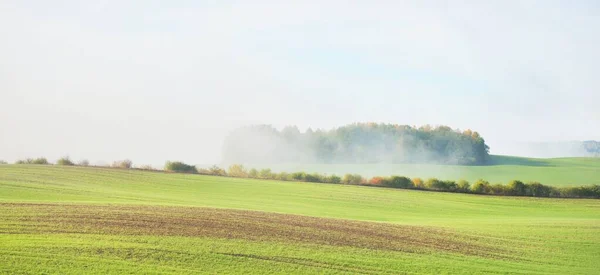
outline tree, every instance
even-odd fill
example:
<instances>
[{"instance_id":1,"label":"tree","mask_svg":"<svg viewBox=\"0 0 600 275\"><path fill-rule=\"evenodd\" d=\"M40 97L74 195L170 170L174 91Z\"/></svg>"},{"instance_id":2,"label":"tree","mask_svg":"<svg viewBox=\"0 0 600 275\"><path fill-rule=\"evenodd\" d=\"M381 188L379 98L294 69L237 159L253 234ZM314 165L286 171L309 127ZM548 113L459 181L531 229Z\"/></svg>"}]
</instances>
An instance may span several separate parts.
<instances>
[{"instance_id":1,"label":"tree","mask_svg":"<svg viewBox=\"0 0 600 275\"><path fill-rule=\"evenodd\" d=\"M342 183L346 184L350 184L357 185L362 184L364 180L362 176L358 174L345 174L343 178L342 179Z\"/></svg>"},{"instance_id":2,"label":"tree","mask_svg":"<svg viewBox=\"0 0 600 275\"><path fill-rule=\"evenodd\" d=\"M269 125L258 125L240 128L233 131L225 140L223 155L224 161L230 162L253 163L277 163L282 162L305 163L435 163L477 165L485 164L489 155L489 148L479 133L469 130L462 132L446 126L433 127L428 125L418 128L406 125L369 123L355 123L330 130L313 130L309 128L303 134L294 126L289 126L280 131Z\"/></svg>"},{"instance_id":3,"label":"tree","mask_svg":"<svg viewBox=\"0 0 600 275\"><path fill-rule=\"evenodd\" d=\"M325 182L330 183L338 184L341 183L341 179L342 180L339 176L333 175L329 175L331 176L326 177Z\"/></svg>"},{"instance_id":4,"label":"tree","mask_svg":"<svg viewBox=\"0 0 600 275\"><path fill-rule=\"evenodd\" d=\"M273 172L272 174L271 169L261 169L259 173L259 177L263 179L272 179L273 177Z\"/></svg>"},{"instance_id":5,"label":"tree","mask_svg":"<svg viewBox=\"0 0 600 275\"><path fill-rule=\"evenodd\" d=\"M258 178L258 170L254 168L253 168L249 170L248 175L249 178Z\"/></svg>"},{"instance_id":6,"label":"tree","mask_svg":"<svg viewBox=\"0 0 600 275\"><path fill-rule=\"evenodd\" d=\"M371 185L384 186L388 186L383 184L383 183L385 179L382 177L373 177L367 182Z\"/></svg>"},{"instance_id":7,"label":"tree","mask_svg":"<svg viewBox=\"0 0 600 275\"><path fill-rule=\"evenodd\" d=\"M164 170L169 172L190 173L196 173L198 172L195 166L189 165L182 162L178 161L173 162L167 161L164 166Z\"/></svg>"},{"instance_id":8,"label":"tree","mask_svg":"<svg viewBox=\"0 0 600 275\"><path fill-rule=\"evenodd\" d=\"M470 190L470 186L469 182L463 179L461 180L459 180L457 184L457 191L459 192L468 193Z\"/></svg>"},{"instance_id":9,"label":"tree","mask_svg":"<svg viewBox=\"0 0 600 275\"><path fill-rule=\"evenodd\" d=\"M413 186L414 188L419 189L423 189L425 188L424 181L420 178L413 178L412 180Z\"/></svg>"},{"instance_id":10,"label":"tree","mask_svg":"<svg viewBox=\"0 0 600 275\"><path fill-rule=\"evenodd\" d=\"M507 192L511 195L519 196L523 196L526 195L526 185L522 182L518 180L512 180L507 186Z\"/></svg>"},{"instance_id":11,"label":"tree","mask_svg":"<svg viewBox=\"0 0 600 275\"><path fill-rule=\"evenodd\" d=\"M401 176L392 176L382 182L384 186L386 186L394 188L401 188L405 189L412 188L413 186L411 179Z\"/></svg>"},{"instance_id":12,"label":"tree","mask_svg":"<svg viewBox=\"0 0 600 275\"><path fill-rule=\"evenodd\" d=\"M228 167L228 175L233 177L237 177L244 178L248 177L248 172L244 167L243 165L239 164L234 164Z\"/></svg>"},{"instance_id":13,"label":"tree","mask_svg":"<svg viewBox=\"0 0 600 275\"><path fill-rule=\"evenodd\" d=\"M490 183L482 179L480 179L476 181L471 188L472 192L474 193L483 194L490 193Z\"/></svg>"},{"instance_id":14,"label":"tree","mask_svg":"<svg viewBox=\"0 0 600 275\"><path fill-rule=\"evenodd\" d=\"M56 163L58 165L72 166L75 165L70 159L68 156L66 156L57 160Z\"/></svg>"},{"instance_id":15,"label":"tree","mask_svg":"<svg viewBox=\"0 0 600 275\"><path fill-rule=\"evenodd\" d=\"M215 165L214 165L210 167L209 166L208 170L211 175L220 176L226 176L227 174L227 172L223 169Z\"/></svg>"},{"instance_id":16,"label":"tree","mask_svg":"<svg viewBox=\"0 0 600 275\"><path fill-rule=\"evenodd\" d=\"M127 159L119 161L114 161L111 166L112 167L117 168L130 169L132 166L132 161Z\"/></svg>"},{"instance_id":17,"label":"tree","mask_svg":"<svg viewBox=\"0 0 600 275\"><path fill-rule=\"evenodd\" d=\"M527 196L540 197L547 197L551 195L552 189L551 187L540 184L542 183L536 182L529 182L526 186L525 192Z\"/></svg>"}]
</instances>

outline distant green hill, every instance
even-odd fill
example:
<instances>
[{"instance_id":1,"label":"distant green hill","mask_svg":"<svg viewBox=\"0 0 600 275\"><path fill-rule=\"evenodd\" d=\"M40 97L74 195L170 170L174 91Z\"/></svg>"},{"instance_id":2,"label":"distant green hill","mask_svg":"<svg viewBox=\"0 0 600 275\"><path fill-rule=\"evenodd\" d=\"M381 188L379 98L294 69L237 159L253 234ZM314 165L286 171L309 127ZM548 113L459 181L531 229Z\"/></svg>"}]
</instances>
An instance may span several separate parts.
<instances>
[{"instance_id":1,"label":"distant green hill","mask_svg":"<svg viewBox=\"0 0 600 275\"><path fill-rule=\"evenodd\" d=\"M356 173L366 176L378 176L399 175L412 177L448 179L452 180L463 179L474 181L481 178L494 183L505 183L515 179L526 181L537 181L544 184L558 186L571 186L600 184L600 158L564 158L542 159L492 155L490 159L490 165L480 166L472 166L425 164L265 164L259 165L245 164L249 167L264 168L270 168L277 172L285 171L290 172L296 171L315 172L341 175L347 173Z\"/></svg>"}]
</instances>

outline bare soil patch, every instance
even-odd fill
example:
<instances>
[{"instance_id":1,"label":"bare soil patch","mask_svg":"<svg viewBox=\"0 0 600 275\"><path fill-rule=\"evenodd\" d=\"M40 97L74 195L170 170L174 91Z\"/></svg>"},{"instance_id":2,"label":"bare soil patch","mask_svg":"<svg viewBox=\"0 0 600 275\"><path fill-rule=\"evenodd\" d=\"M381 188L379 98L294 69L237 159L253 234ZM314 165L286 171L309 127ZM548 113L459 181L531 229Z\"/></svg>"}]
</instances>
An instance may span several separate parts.
<instances>
[{"instance_id":1,"label":"bare soil patch","mask_svg":"<svg viewBox=\"0 0 600 275\"><path fill-rule=\"evenodd\" d=\"M0 203L0 234L69 233L90 234L175 236L190 236L290 242L324 245L341 246L420 253L424 252L441 251L488 257L500 258L507 253L485 244L475 236L460 234L451 230L432 227L399 225L382 223L311 217L295 215L239 210L189 207L109 205L34 204L23 203Z\"/></svg>"}]
</instances>

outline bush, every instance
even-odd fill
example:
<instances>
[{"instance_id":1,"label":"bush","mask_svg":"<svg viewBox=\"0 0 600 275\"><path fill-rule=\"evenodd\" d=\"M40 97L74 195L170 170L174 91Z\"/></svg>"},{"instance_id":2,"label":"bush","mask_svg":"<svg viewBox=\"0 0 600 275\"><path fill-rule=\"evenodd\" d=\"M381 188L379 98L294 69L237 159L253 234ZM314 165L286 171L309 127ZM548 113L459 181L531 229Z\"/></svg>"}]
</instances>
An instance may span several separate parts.
<instances>
[{"instance_id":1,"label":"bush","mask_svg":"<svg viewBox=\"0 0 600 275\"><path fill-rule=\"evenodd\" d=\"M259 177L262 179L272 179L274 178L274 174L272 173L271 169L261 169L259 173Z\"/></svg>"},{"instance_id":2,"label":"bush","mask_svg":"<svg viewBox=\"0 0 600 275\"><path fill-rule=\"evenodd\" d=\"M526 183L526 187L525 192L527 196L540 197L549 197L552 192L553 191L551 187L540 184L542 183L536 182L531 182L527 184Z\"/></svg>"},{"instance_id":3,"label":"bush","mask_svg":"<svg viewBox=\"0 0 600 275\"><path fill-rule=\"evenodd\" d=\"M342 180L339 176L333 175L331 175L327 177L326 176L325 181L326 183L330 183L337 184L341 183L341 179Z\"/></svg>"},{"instance_id":4,"label":"bush","mask_svg":"<svg viewBox=\"0 0 600 275\"><path fill-rule=\"evenodd\" d=\"M126 160L116 161L113 162L111 166L111 167L116 168L128 169L132 168L132 161L127 159Z\"/></svg>"},{"instance_id":5,"label":"bush","mask_svg":"<svg viewBox=\"0 0 600 275\"><path fill-rule=\"evenodd\" d=\"M138 167L138 169L152 171L156 170L155 168L150 165L142 165Z\"/></svg>"},{"instance_id":6,"label":"bush","mask_svg":"<svg viewBox=\"0 0 600 275\"><path fill-rule=\"evenodd\" d=\"M305 178L306 177L306 173L304 172L297 172L290 174L291 181L292 180L297 181L303 181Z\"/></svg>"},{"instance_id":7,"label":"bush","mask_svg":"<svg viewBox=\"0 0 600 275\"><path fill-rule=\"evenodd\" d=\"M490 186L490 194L499 195L506 195L510 193L509 189L505 186L501 184L495 184Z\"/></svg>"},{"instance_id":8,"label":"bush","mask_svg":"<svg viewBox=\"0 0 600 275\"><path fill-rule=\"evenodd\" d=\"M249 170L248 175L249 178L258 178L258 170L254 168L253 168Z\"/></svg>"},{"instance_id":9,"label":"bush","mask_svg":"<svg viewBox=\"0 0 600 275\"><path fill-rule=\"evenodd\" d=\"M425 182L425 188L430 190L443 191L454 191L458 188L457 187L456 183L453 181L444 181L433 178L429 179Z\"/></svg>"},{"instance_id":10,"label":"bush","mask_svg":"<svg viewBox=\"0 0 600 275\"><path fill-rule=\"evenodd\" d=\"M164 170L169 172L190 173L197 173L195 166L189 165L182 162L178 161L173 162L167 161L164 166Z\"/></svg>"},{"instance_id":11,"label":"bush","mask_svg":"<svg viewBox=\"0 0 600 275\"><path fill-rule=\"evenodd\" d=\"M46 165L50 164L47 160L46 158L40 157L42 158L33 159L29 158L25 160L18 160L14 163L17 164L33 164Z\"/></svg>"},{"instance_id":12,"label":"bush","mask_svg":"<svg viewBox=\"0 0 600 275\"><path fill-rule=\"evenodd\" d=\"M474 183L471 189L473 193L483 194L487 194L490 193L490 183L482 179L480 179Z\"/></svg>"},{"instance_id":13,"label":"bush","mask_svg":"<svg viewBox=\"0 0 600 275\"><path fill-rule=\"evenodd\" d=\"M317 173L314 173L310 174L306 174L305 177L305 181L310 182L323 182L323 176Z\"/></svg>"},{"instance_id":14,"label":"bush","mask_svg":"<svg viewBox=\"0 0 600 275\"><path fill-rule=\"evenodd\" d=\"M456 191L459 192L468 193L470 190L470 186L469 182L463 179L458 181Z\"/></svg>"},{"instance_id":15,"label":"bush","mask_svg":"<svg viewBox=\"0 0 600 275\"><path fill-rule=\"evenodd\" d=\"M223 169L215 165L214 165L209 168L208 167L208 172L210 175L221 176L226 176L227 174L227 172Z\"/></svg>"},{"instance_id":16,"label":"bush","mask_svg":"<svg viewBox=\"0 0 600 275\"><path fill-rule=\"evenodd\" d=\"M282 173L275 174L275 179L284 181L288 181L291 180L290 175L286 172L280 172Z\"/></svg>"},{"instance_id":17,"label":"bush","mask_svg":"<svg viewBox=\"0 0 600 275\"><path fill-rule=\"evenodd\" d=\"M89 161L85 159L81 160L76 164L79 166L89 166Z\"/></svg>"},{"instance_id":18,"label":"bush","mask_svg":"<svg viewBox=\"0 0 600 275\"><path fill-rule=\"evenodd\" d=\"M364 180L361 175L355 174L346 174L342 179L342 183L347 184L353 184L355 185L362 184Z\"/></svg>"},{"instance_id":19,"label":"bush","mask_svg":"<svg viewBox=\"0 0 600 275\"><path fill-rule=\"evenodd\" d=\"M600 185L594 185L590 186L570 187L561 188L560 193L561 197L576 198L600 198Z\"/></svg>"},{"instance_id":20,"label":"bush","mask_svg":"<svg viewBox=\"0 0 600 275\"><path fill-rule=\"evenodd\" d=\"M56 163L58 165L62 165L71 166L75 165L70 159L67 155L66 157L63 157L57 160Z\"/></svg>"},{"instance_id":21,"label":"bush","mask_svg":"<svg viewBox=\"0 0 600 275\"><path fill-rule=\"evenodd\" d=\"M0 165L2 165L9 164L5 161L3 160L0 160Z\"/></svg>"},{"instance_id":22,"label":"bush","mask_svg":"<svg viewBox=\"0 0 600 275\"><path fill-rule=\"evenodd\" d=\"M417 189L423 189L425 188L424 183L424 181L420 178L413 178L412 181L413 187Z\"/></svg>"},{"instance_id":23,"label":"bush","mask_svg":"<svg viewBox=\"0 0 600 275\"><path fill-rule=\"evenodd\" d=\"M507 192L509 195L522 196L526 195L526 185L522 182L518 180L512 180L507 186Z\"/></svg>"},{"instance_id":24,"label":"bush","mask_svg":"<svg viewBox=\"0 0 600 275\"><path fill-rule=\"evenodd\" d=\"M368 182L368 184L372 185L383 186L384 186L384 182L386 179L382 177L372 177Z\"/></svg>"},{"instance_id":25,"label":"bush","mask_svg":"<svg viewBox=\"0 0 600 275\"><path fill-rule=\"evenodd\" d=\"M228 175L232 176L233 177L239 177L244 178L248 177L248 173L246 169L240 164L232 164L228 169Z\"/></svg>"},{"instance_id":26,"label":"bush","mask_svg":"<svg viewBox=\"0 0 600 275\"><path fill-rule=\"evenodd\" d=\"M392 176L388 178L387 178L383 181L383 185L387 187L398 188L408 189L413 187L413 184L410 178L399 176Z\"/></svg>"}]
</instances>

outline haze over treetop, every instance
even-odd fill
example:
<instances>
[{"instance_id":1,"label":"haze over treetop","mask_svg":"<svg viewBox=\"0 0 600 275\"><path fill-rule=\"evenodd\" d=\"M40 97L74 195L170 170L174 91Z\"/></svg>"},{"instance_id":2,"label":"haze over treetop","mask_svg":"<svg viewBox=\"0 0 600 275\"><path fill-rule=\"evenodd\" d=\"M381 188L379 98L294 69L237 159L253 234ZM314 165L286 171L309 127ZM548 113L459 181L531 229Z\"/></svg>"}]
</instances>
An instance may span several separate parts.
<instances>
[{"instance_id":1,"label":"haze over treetop","mask_svg":"<svg viewBox=\"0 0 600 275\"><path fill-rule=\"evenodd\" d=\"M469 129L464 131L454 130L447 126L440 126L434 127L427 125L418 128L413 126L393 124L363 123L356 123L328 130L314 130L310 129L302 133L296 126L287 126L280 131L269 125L259 125L243 127L235 130L226 138L223 149L223 158L225 162L236 163L380 163L431 163L477 165L485 164L489 156L488 152L489 148L478 132Z\"/></svg>"}]
</instances>

